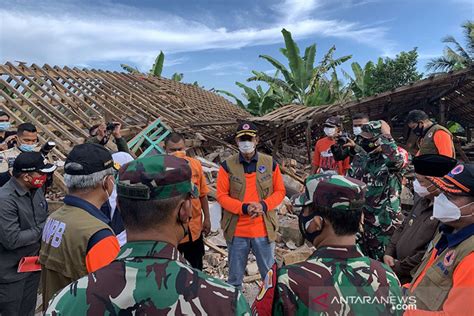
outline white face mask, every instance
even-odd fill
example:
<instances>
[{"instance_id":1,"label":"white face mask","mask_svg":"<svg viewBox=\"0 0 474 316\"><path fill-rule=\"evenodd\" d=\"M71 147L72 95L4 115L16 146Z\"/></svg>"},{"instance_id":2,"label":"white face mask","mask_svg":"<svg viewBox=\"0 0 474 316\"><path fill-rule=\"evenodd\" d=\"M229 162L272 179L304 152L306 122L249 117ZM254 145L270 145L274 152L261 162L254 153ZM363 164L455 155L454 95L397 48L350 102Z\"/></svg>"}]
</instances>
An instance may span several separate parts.
<instances>
[{"instance_id":1,"label":"white face mask","mask_svg":"<svg viewBox=\"0 0 474 316\"><path fill-rule=\"evenodd\" d=\"M468 217L473 216L473 214L461 216L461 209L468 206L474 202L468 204L462 207L457 206L447 198L445 194L441 193L440 195L434 198L434 202L433 217L439 220L444 223L455 221L463 217Z\"/></svg>"},{"instance_id":2,"label":"white face mask","mask_svg":"<svg viewBox=\"0 0 474 316\"><path fill-rule=\"evenodd\" d=\"M255 145L253 142L249 141L240 141L239 140L238 145L240 152L245 154L249 154L255 151Z\"/></svg>"},{"instance_id":3,"label":"white face mask","mask_svg":"<svg viewBox=\"0 0 474 316\"><path fill-rule=\"evenodd\" d=\"M362 132L362 128L359 126L355 127L353 127L353 134L356 136L361 134Z\"/></svg>"},{"instance_id":4,"label":"white face mask","mask_svg":"<svg viewBox=\"0 0 474 316\"><path fill-rule=\"evenodd\" d=\"M325 132L326 136L330 136L328 137L334 136L336 132L336 128L325 127L324 130L324 134Z\"/></svg>"},{"instance_id":5,"label":"white face mask","mask_svg":"<svg viewBox=\"0 0 474 316\"><path fill-rule=\"evenodd\" d=\"M414 183L413 181L413 186L415 193L416 193L421 197L425 197L429 195L430 195L430 193L427 188L421 185L417 179L415 179Z\"/></svg>"}]
</instances>

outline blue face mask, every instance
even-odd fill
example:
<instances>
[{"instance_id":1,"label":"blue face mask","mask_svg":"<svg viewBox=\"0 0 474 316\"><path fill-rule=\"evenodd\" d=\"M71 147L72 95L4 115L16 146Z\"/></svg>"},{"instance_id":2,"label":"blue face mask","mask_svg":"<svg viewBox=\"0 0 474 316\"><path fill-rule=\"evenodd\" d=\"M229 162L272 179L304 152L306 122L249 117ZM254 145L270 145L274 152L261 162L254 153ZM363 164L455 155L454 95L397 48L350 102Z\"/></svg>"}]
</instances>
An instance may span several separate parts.
<instances>
[{"instance_id":1,"label":"blue face mask","mask_svg":"<svg viewBox=\"0 0 474 316\"><path fill-rule=\"evenodd\" d=\"M0 122L0 131L4 131L8 130L11 126L11 123L9 122Z\"/></svg>"},{"instance_id":2,"label":"blue face mask","mask_svg":"<svg viewBox=\"0 0 474 316\"><path fill-rule=\"evenodd\" d=\"M36 145L32 144L34 145L26 144L21 144L19 147L19 149L23 152L30 152L34 151L34 150L36 146Z\"/></svg>"}]
</instances>

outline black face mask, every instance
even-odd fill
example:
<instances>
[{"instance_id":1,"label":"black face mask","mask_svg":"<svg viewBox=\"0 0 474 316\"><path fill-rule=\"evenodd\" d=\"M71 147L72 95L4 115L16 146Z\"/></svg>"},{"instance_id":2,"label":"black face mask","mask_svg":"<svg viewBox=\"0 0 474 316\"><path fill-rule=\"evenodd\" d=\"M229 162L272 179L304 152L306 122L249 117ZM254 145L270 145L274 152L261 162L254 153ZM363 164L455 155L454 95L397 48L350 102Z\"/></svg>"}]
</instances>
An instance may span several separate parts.
<instances>
[{"instance_id":1,"label":"black face mask","mask_svg":"<svg viewBox=\"0 0 474 316\"><path fill-rule=\"evenodd\" d=\"M314 216L318 214L313 213L309 215L304 216L302 211L298 218L298 222L300 231L303 237L307 240L312 244L316 237L321 234L322 230L316 231L312 233L307 232L306 229L307 224L313 220Z\"/></svg>"},{"instance_id":2,"label":"black face mask","mask_svg":"<svg viewBox=\"0 0 474 316\"><path fill-rule=\"evenodd\" d=\"M372 152L374 150L378 147L375 142L375 141L363 138L360 142L360 146L368 153Z\"/></svg>"},{"instance_id":3,"label":"black face mask","mask_svg":"<svg viewBox=\"0 0 474 316\"><path fill-rule=\"evenodd\" d=\"M413 128L413 130L412 130L415 135L419 136L423 136L424 132L423 124L422 126L421 124L423 123L419 123L418 122L417 127Z\"/></svg>"}]
</instances>

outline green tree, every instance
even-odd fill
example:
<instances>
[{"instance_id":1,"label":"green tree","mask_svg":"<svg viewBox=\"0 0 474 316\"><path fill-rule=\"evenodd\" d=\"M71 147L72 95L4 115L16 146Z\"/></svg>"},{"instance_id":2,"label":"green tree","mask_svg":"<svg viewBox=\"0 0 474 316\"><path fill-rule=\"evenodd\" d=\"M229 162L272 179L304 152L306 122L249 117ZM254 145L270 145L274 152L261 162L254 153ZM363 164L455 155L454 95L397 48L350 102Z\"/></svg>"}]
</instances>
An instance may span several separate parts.
<instances>
[{"instance_id":1,"label":"green tree","mask_svg":"<svg viewBox=\"0 0 474 316\"><path fill-rule=\"evenodd\" d=\"M467 21L462 25L465 41L466 43L465 48L452 36L448 36L443 39L442 42L448 44L445 48L442 56L432 59L426 66L427 70L438 71L447 71L463 69L474 65L474 21ZM453 47L447 46L452 45Z\"/></svg>"},{"instance_id":2,"label":"green tree","mask_svg":"<svg viewBox=\"0 0 474 316\"><path fill-rule=\"evenodd\" d=\"M375 94L391 90L410 83L420 80L423 76L423 74L418 72L416 67L418 55L416 47L413 50L399 53L394 59L386 57L385 59L379 58L377 64L375 64L372 73L372 78L367 86L368 90L371 94Z\"/></svg>"},{"instance_id":3,"label":"green tree","mask_svg":"<svg viewBox=\"0 0 474 316\"><path fill-rule=\"evenodd\" d=\"M374 66L373 62L370 61L366 63L363 69L358 62L352 62L351 66L354 76L355 77L351 77L348 73L343 70L342 71L344 75L350 82L350 88L353 92L355 97L359 99L370 96L374 94L371 90L373 86L372 82L373 80L373 76Z\"/></svg>"},{"instance_id":4,"label":"green tree","mask_svg":"<svg viewBox=\"0 0 474 316\"><path fill-rule=\"evenodd\" d=\"M345 56L335 59L333 57L335 50L334 46L327 52L320 63L315 67L314 65L316 53L316 44L307 47L303 56L300 56L300 51L296 43L292 38L291 33L284 29L282 31L285 43L285 48L280 49L281 53L285 56L288 61L289 69L273 57L266 55L260 55L259 57L265 59L277 69L281 74L283 78L273 77L263 72L253 71L254 76L248 79L248 81L261 81L266 83L270 86L277 87L287 95L291 97L291 102L295 102L307 105L318 105L320 99L325 99L314 95L322 92L317 89L325 84L320 80L326 80L325 76L328 71L335 68L352 57L350 56Z\"/></svg>"},{"instance_id":5,"label":"green tree","mask_svg":"<svg viewBox=\"0 0 474 316\"><path fill-rule=\"evenodd\" d=\"M247 100L247 105L241 100L233 94L227 91L223 90L216 90L216 92L226 95L234 99L237 105L242 108L246 110L253 115L260 116L264 115L272 111L283 104L279 103L281 102L283 96L279 95L278 88L276 91L271 85L265 92L260 85L253 89L239 82L236 82L236 85L244 90L242 94Z\"/></svg>"}]
</instances>

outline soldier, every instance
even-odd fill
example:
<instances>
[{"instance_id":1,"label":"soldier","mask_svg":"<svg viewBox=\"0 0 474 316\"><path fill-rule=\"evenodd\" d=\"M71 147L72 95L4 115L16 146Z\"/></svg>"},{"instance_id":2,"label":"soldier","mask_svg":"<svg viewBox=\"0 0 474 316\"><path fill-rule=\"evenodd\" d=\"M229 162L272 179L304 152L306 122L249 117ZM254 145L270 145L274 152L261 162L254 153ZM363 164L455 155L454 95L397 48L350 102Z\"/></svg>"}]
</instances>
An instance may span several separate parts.
<instances>
[{"instance_id":1,"label":"soldier","mask_svg":"<svg viewBox=\"0 0 474 316\"><path fill-rule=\"evenodd\" d=\"M356 244L356 235L362 220L362 210L366 188L365 184L355 179L338 175L312 175L306 181L306 190L296 201L295 205L304 207L299 216L299 226L304 238L318 248L306 261L279 269L273 311L273 315L306 315L310 314L339 315L377 315L398 314L402 312L396 310L396 304L401 297L401 291L398 279L389 267L364 255ZM367 300L363 304L356 300Z\"/></svg>"},{"instance_id":2,"label":"soldier","mask_svg":"<svg viewBox=\"0 0 474 316\"><path fill-rule=\"evenodd\" d=\"M364 206L364 220L363 231L358 241L362 248L363 252L372 258L381 261L386 247L397 224L401 224L401 206L400 199L402 172L405 161L390 133L390 129L387 123L383 121L372 121L362 126L360 145L353 144L354 150L357 154L352 163L348 175L367 184L366 202Z\"/></svg>"},{"instance_id":3,"label":"soldier","mask_svg":"<svg viewBox=\"0 0 474 316\"><path fill-rule=\"evenodd\" d=\"M244 315L250 313L250 308L239 290L217 279L208 276L202 272L191 267L177 249L177 245L188 233L192 209L192 198L197 197L197 189L192 182L191 170L186 160L168 155L158 155L138 159L127 164L120 169L117 188L119 208L127 231L128 243L123 246L116 260L107 266L72 283L57 294L50 303L46 315L178 315L204 314L215 315Z\"/></svg>"}]
</instances>

